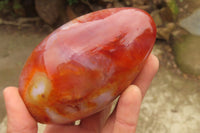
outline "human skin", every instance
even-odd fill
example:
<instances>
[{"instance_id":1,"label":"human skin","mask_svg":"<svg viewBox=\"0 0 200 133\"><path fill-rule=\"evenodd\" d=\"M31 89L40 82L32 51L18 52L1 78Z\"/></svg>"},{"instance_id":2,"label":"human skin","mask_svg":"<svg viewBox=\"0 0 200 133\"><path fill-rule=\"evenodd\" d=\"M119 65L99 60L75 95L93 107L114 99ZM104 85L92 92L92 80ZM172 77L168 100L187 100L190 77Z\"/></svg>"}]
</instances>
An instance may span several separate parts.
<instances>
[{"instance_id":1,"label":"human skin","mask_svg":"<svg viewBox=\"0 0 200 133\"><path fill-rule=\"evenodd\" d=\"M142 70L138 76L135 80L121 95L114 111L110 115L111 104L102 111L86 118L82 119L80 125L76 126L72 123L67 125L47 125L44 133L100 133L98 132L105 133L124 133L122 132L131 133L135 133L141 104L144 97L150 85L152 80L156 73L159 65L158 60L154 55L150 55L147 60ZM7 113L8 120L7 127L7 133L37 133L38 128L37 123L32 117L28 111L22 100L16 87L7 87L4 91L4 96Z\"/></svg>"}]
</instances>

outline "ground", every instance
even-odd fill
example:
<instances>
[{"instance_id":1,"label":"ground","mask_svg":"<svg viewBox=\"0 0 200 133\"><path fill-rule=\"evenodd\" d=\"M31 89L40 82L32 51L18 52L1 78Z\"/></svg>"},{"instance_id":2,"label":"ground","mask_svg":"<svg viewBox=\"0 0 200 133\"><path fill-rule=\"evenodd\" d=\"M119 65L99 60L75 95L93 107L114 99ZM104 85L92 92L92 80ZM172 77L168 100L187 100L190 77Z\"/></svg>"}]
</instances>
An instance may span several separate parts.
<instances>
[{"instance_id":1,"label":"ground","mask_svg":"<svg viewBox=\"0 0 200 133\"><path fill-rule=\"evenodd\" d=\"M19 75L25 61L31 52L34 48L47 34L48 33L45 33L39 29L30 28L28 29L23 29L23 30L16 27L8 26L3 25L5 26L0 26L0 53L0 89L1 87L0 100L1 104L0 109L0 122L5 115L5 113L4 106L2 106L4 102L3 103L2 91L4 87L9 86L17 86L18 84Z\"/></svg>"},{"instance_id":2,"label":"ground","mask_svg":"<svg viewBox=\"0 0 200 133\"><path fill-rule=\"evenodd\" d=\"M137 133L190 133L198 133L200 129L200 103L200 94L199 92L200 84L199 80L195 78L189 77L181 72L177 67L174 61L171 48L165 41L157 41L153 50L153 52L159 59L160 63L160 67L158 72L152 83L152 84L142 104L138 126ZM51 32L49 31L45 31L41 28L35 27L25 28L21 29L18 27L9 26L5 25L1 25L0 28L0 71L0 114L0 132L5 133L6 125L6 113L2 93L3 89L7 86L18 86L18 78L21 71L24 63L31 52L34 48L43 38ZM45 126L41 126L42 128Z\"/></svg>"}]
</instances>

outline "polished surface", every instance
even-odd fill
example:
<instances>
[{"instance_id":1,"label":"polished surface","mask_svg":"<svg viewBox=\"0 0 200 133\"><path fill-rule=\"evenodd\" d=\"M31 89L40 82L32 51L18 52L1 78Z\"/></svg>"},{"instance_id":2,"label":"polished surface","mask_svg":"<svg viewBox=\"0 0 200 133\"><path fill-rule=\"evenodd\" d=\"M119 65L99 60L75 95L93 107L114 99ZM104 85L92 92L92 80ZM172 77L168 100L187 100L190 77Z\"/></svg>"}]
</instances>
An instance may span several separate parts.
<instances>
[{"instance_id":1,"label":"polished surface","mask_svg":"<svg viewBox=\"0 0 200 133\"><path fill-rule=\"evenodd\" d=\"M151 51L155 41L156 33L155 25L151 17L146 12L132 8L118 8L114 9L108 9L88 14L73 20L57 29L47 37L35 48L25 65L20 77L19 87L20 93L27 107L35 119L43 123L55 123L62 124L71 122L75 120L80 119L99 111L107 105L123 91L135 78L140 71L144 63Z\"/></svg>"}]
</instances>

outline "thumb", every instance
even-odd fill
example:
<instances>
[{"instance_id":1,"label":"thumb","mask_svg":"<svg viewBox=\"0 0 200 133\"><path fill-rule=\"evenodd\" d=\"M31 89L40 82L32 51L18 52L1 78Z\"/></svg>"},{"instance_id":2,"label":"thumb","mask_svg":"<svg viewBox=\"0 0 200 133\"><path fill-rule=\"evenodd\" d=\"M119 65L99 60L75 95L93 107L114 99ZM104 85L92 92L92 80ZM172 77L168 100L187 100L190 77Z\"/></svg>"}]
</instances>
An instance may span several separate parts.
<instances>
[{"instance_id":1,"label":"thumb","mask_svg":"<svg viewBox=\"0 0 200 133\"><path fill-rule=\"evenodd\" d=\"M118 103L115 116L115 120L113 132L116 133L122 133L120 132L129 133L135 133L138 119L139 115L140 108L142 100L142 95L140 90L137 86L133 85L130 85L121 96Z\"/></svg>"},{"instance_id":2,"label":"thumb","mask_svg":"<svg viewBox=\"0 0 200 133\"><path fill-rule=\"evenodd\" d=\"M109 132L118 133L135 133L136 129L137 122L139 114L140 107L142 100L142 95L140 90L137 86L133 85L131 85L124 91L120 97L118 102L117 107L108 120L103 130L103 133L111 133Z\"/></svg>"},{"instance_id":3,"label":"thumb","mask_svg":"<svg viewBox=\"0 0 200 133\"><path fill-rule=\"evenodd\" d=\"M7 127L7 133L37 133L37 125L36 121L32 118L25 106L20 96L17 88L15 87L6 87L4 91L4 97L7 113L7 120L8 118Z\"/></svg>"}]
</instances>

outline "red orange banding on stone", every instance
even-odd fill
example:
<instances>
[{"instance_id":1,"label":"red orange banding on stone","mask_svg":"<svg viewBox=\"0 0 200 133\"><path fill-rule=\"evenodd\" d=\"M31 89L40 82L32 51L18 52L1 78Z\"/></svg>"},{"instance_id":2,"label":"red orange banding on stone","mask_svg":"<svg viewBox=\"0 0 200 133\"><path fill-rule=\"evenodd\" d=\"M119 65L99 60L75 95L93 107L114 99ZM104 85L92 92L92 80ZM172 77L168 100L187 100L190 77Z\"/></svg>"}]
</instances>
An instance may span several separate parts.
<instances>
[{"instance_id":1,"label":"red orange banding on stone","mask_svg":"<svg viewBox=\"0 0 200 133\"><path fill-rule=\"evenodd\" d=\"M142 68L144 63L151 51L155 41L156 35L156 29L155 24L149 14L141 10L133 8L114 8L112 9L106 9L88 14L75 19L60 27L48 36L36 47L27 61L20 76L19 89L20 93L25 104L33 117L38 121L44 123L66 124L93 114L101 110L119 95L120 95L123 90L127 88L136 77Z\"/></svg>"}]
</instances>

